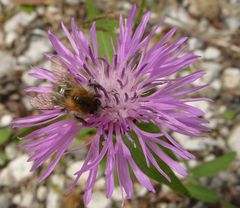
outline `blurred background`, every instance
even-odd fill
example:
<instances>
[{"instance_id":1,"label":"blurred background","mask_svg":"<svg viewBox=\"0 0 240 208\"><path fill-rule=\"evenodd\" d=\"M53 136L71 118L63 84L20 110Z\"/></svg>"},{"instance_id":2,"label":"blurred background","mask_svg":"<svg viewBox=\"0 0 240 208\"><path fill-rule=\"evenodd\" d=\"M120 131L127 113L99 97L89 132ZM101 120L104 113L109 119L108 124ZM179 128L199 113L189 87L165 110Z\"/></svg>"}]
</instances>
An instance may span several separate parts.
<instances>
[{"instance_id":1,"label":"blurred background","mask_svg":"<svg viewBox=\"0 0 240 208\"><path fill-rule=\"evenodd\" d=\"M20 133L10 127L11 123L14 118L22 117L36 113L32 108L23 89L28 86L43 84L27 75L31 65L49 66L49 62L44 59L43 53L51 52L52 48L47 37L47 32L49 28L64 41L64 35L60 27L61 19L69 27L71 17L75 17L78 26L87 31L89 27L89 21L88 16L91 12L91 7L86 6L85 0L0 0L0 208L83 208L82 195L87 177L83 175L77 186L71 194L65 195L67 188L73 180L73 174L82 165L86 150L63 159L48 179L40 184L37 179L41 171L32 173L28 172L32 164L26 163L27 157L17 145L18 141L16 135ZM204 69L207 73L205 77L195 84L209 83L209 86L197 94L213 99L211 103L200 102L196 104L205 112L205 117L210 121L211 133L204 138L190 138L174 133L175 139L195 155L197 160L182 164L190 169L196 167L203 162L212 160L231 151L237 152L237 156L230 166L213 177L205 177L198 179L202 185L206 185L236 207L240 207L240 110L240 0L146 0L143 8L152 12L150 26L158 22L161 16L165 16L166 24L159 29L157 35L152 44L159 39L172 27L178 27L176 37L185 36L189 37L188 43L191 50L195 50L196 54L202 57L201 61L194 64L192 69ZM125 208L205 208L232 207L218 202L210 203L183 196L173 192L166 186L155 183L156 194L149 193L136 182L135 187L135 195L133 199L125 202ZM104 0L94 0L93 5L101 12L100 16L117 20L120 13L126 16L134 3L140 5L142 1ZM117 188L111 200L105 198L105 184L103 176L99 175L95 186L92 200L88 208L116 208L121 207L121 191ZM86 132L83 137L90 137L92 132Z\"/></svg>"}]
</instances>

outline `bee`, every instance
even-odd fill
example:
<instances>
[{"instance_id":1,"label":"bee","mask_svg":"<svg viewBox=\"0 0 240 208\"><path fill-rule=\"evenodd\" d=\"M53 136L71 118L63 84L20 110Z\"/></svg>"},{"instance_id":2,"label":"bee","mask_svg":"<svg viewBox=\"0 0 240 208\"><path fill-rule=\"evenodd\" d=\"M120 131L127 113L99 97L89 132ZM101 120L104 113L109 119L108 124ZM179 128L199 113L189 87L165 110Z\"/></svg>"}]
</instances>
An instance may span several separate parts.
<instances>
[{"instance_id":1,"label":"bee","mask_svg":"<svg viewBox=\"0 0 240 208\"><path fill-rule=\"evenodd\" d=\"M101 97L94 89L93 85L83 86L77 82L73 76L68 72L62 72L60 73L56 73L57 80L55 84L53 85L52 89L53 89L52 93L39 94L31 100L31 104L36 108L40 110L61 109L73 113L74 117L84 123L85 123L84 119L80 117L89 114L96 114L99 110L101 106L100 97Z\"/></svg>"}]
</instances>

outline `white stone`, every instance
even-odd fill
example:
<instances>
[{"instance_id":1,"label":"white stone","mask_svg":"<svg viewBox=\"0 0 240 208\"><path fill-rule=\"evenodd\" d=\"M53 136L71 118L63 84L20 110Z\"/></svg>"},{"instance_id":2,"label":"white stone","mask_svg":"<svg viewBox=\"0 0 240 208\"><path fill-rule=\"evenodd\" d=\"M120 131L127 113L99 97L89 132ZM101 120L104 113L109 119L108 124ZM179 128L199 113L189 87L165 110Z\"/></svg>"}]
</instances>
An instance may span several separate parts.
<instances>
[{"instance_id":1,"label":"white stone","mask_svg":"<svg viewBox=\"0 0 240 208\"><path fill-rule=\"evenodd\" d=\"M198 16L202 13L201 12L197 6L197 5L194 1L192 2L193 1L188 1L188 4L189 8L188 9L190 13L196 15L194 16Z\"/></svg>"},{"instance_id":2,"label":"white stone","mask_svg":"<svg viewBox=\"0 0 240 208\"><path fill-rule=\"evenodd\" d=\"M23 96L22 101L27 110L29 110L29 111L33 109L33 107L30 102L30 99L28 97L24 97Z\"/></svg>"},{"instance_id":3,"label":"white stone","mask_svg":"<svg viewBox=\"0 0 240 208\"><path fill-rule=\"evenodd\" d=\"M89 208L110 208L111 206L111 202L110 200L106 198L105 194L101 192L93 192L92 198L90 202L86 207Z\"/></svg>"},{"instance_id":4,"label":"white stone","mask_svg":"<svg viewBox=\"0 0 240 208\"><path fill-rule=\"evenodd\" d=\"M233 17L229 17L231 18L228 18L225 20L229 29L234 32L235 31L240 27L240 23L239 18Z\"/></svg>"},{"instance_id":5,"label":"white stone","mask_svg":"<svg viewBox=\"0 0 240 208\"><path fill-rule=\"evenodd\" d=\"M183 26L185 24L193 25L196 21L195 21L191 18L190 18L188 14L183 8L179 7L177 8L176 6L175 8L173 7L170 11L169 9L168 15L171 19L176 21L177 25L179 25Z\"/></svg>"},{"instance_id":6,"label":"white stone","mask_svg":"<svg viewBox=\"0 0 240 208\"><path fill-rule=\"evenodd\" d=\"M231 149L231 150L236 151L237 155L238 153L238 158L240 158L240 141L239 143L240 137L240 125L237 125L230 134L228 142L228 144Z\"/></svg>"},{"instance_id":7,"label":"white stone","mask_svg":"<svg viewBox=\"0 0 240 208\"><path fill-rule=\"evenodd\" d=\"M12 17L5 23L4 27L4 31L7 33L12 31L16 31L19 26L24 26L24 27L26 26L33 21L36 17L36 13L34 12L30 13L22 12L18 12L17 14Z\"/></svg>"},{"instance_id":8,"label":"white stone","mask_svg":"<svg viewBox=\"0 0 240 208\"><path fill-rule=\"evenodd\" d=\"M13 43L17 38L17 33L12 31L8 33L7 34L5 40L6 45L9 47L11 47Z\"/></svg>"},{"instance_id":9,"label":"white stone","mask_svg":"<svg viewBox=\"0 0 240 208\"><path fill-rule=\"evenodd\" d=\"M183 23L183 24L194 25L196 24L196 19L195 21L192 17L191 19L189 15L186 11L186 10L181 7L179 7L176 12L176 17L179 21Z\"/></svg>"},{"instance_id":10,"label":"white stone","mask_svg":"<svg viewBox=\"0 0 240 208\"><path fill-rule=\"evenodd\" d=\"M37 28L33 30L32 33L33 36L39 36L47 38L48 35L46 31L38 28Z\"/></svg>"},{"instance_id":11,"label":"white stone","mask_svg":"<svg viewBox=\"0 0 240 208\"><path fill-rule=\"evenodd\" d=\"M37 194L36 195L38 200L40 201L44 201L47 195L47 188L43 186L40 186L37 190Z\"/></svg>"},{"instance_id":12,"label":"white stone","mask_svg":"<svg viewBox=\"0 0 240 208\"><path fill-rule=\"evenodd\" d=\"M17 158L9 163L8 166L3 169L0 173L0 185L7 186L16 186L20 183L24 181L32 176L32 172L30 172L31 164L32 163L27 162L28 156L26 155L22 155Z\"/></svg>"},{"instance_id":13,"label":"white stone","mask_svg":"<svg viewBox=\"0 0 240 208\"><path fill-rule=\"evenodd\" d=\"M1 3L5 5L9 5L11 2L11 0L1 0Z\"/></svg>"},{"instance_id":14,"label":"white stone","mask_svg":"<svg viewBox=\"0 0 240 208\"><path fill-rule=\"evenodd\" d=\"M36 78L29 75L29 71L25 71L22 75L21 80L22 78L23 83L27 86L32 86L36 85L39 80L39 79Z\"/></svg>"},{"instance_id":15,"label":"white stone","mask_svg":"<svg viewBox=\"0 0 240 208\"><path fill-rule=\"evenodd\" d=\"M14 179L12 175L10 174L8 169L6 168L4 168L0 173L0 185L3 186L15 186L17 185L12 182Z\"/></svg>"},{"instance_id":16,"label":"white stone","mask_svg":"<svg viewBox=\"0 0 240 208\"><path fill-rule=\"evenodd\" d=\"M12 144L7 145L5 149L6 154L8 159L12 160L18 156L19 152L17 151L16 144L10 143Z\"/></svg>"},{"instance_id":17,"label":"white stone","mask_svg":"<svg viewBox=\"0 0 240 208\"><path fill-rule=\"evenodd\" d=\"M202 57L200 58L204 57L204 51L203 50L197 49L198 50L194 50L194 54L197 56Z\"/></svg>"},{"instance_id":18,"label":"white stone","mask_svg":"<svg viewBox=\"0 0 240 208\"><path fill-rule=\"evenodd\" d=\"M238 68L229 68L225 69L222 76L223 78L223 83L224 87L228 89L232 89L236 88L240 86L240 69Z\"/></svg>"},{"instance_id":19,"label":"white stone","mask_svg":"<svg viewBox=\"0 0 240 208\"><path fill-rule=\"evenodd\" d=\"M75 162L68 166L66 173L68 177L72 178L70 179L75 179L75 175L74 174L78 171L79 171L83 164L83 161L77 161L79 162ZM88 177L88 173L84 172L86 173L83 173L78 182L80 184L85 185Z\"/></svg>"},{"instance_id":20,"label":"white stone","mask_svg":"<svg viewBox=\"0 0 240 208\"><path fill-rule=\"evenodd\" d=\"M11 123L13 119L11 115L7 114L5 115L3 115L0 120L0 126L5 127L5 126L9 126Z\"/></svg>"},{"instance_id":21,"label":"white stone","mask_svg":"<svg viewBox=\"0 0 240 208\"><path fill-rule=\"evenodd\" d=\"M129 11L132 7L132 6L128 1L124 1L120 4L122 4L122 8L125 10Z\"/></svg>"},{"instance_id":22,"label":"white stone","mask_svg":"<svg viewBox=\"0 0 240 208\"><path fill-rule=\"evenodd\" d=\"M166 185L162 184L161 187L161 195L166 195L170 193L171 191L171 189Z\"/></svg>"},{"instance_id":23,"label":"white stone","mask_svg":"<svg viewBox=\"0 0 240 208\"><path fill-rule=\"evenodd\" d=\"M205 113L209 111L210 107L210 103L208 102L203 101L200 101L196 102L189 102L188 104L201 110Z\"/></svg>"},{"instance_id":24,"label":"white stone","mask_svg":"<svg viewBox=\"0 0 240 208\"><path fill-rule=\"evenodd\" d=\"M24 194L22 194L22 196L21 207L26 208L32 207L31 206L33 202L33 193L28 191L29 192L24 192Z\"/></svg>"},{"instance_id":25,"label":"white stone","mask_svg":"<svg viewBox=\"0 0 240 208\"><path fill-rule=\"evenodd\" d=\"M212 82L214 79L218 77L222 69L222 65L219 64L214 62L203 62L202 64L202 68L205 70L206 74L203 78L206 83Z\"/></svg>"},{"instance_id":26,"label":"white stone","mask_svg":"<svg viewBox=\"0 0 240 208\"><path fill-rule=\"evenodd\" d=\"M222 114L227 110L227 106L225 105L221 105L216 109L214 109L218 111L217 112L218 114Z\"/></svg>"},{"instance_id":27,"label":"white stone","mask_svg":"<svg viewBox=\"0 0 240 208\"><path fill-rule=\"evenodd\" d=\"M28 162L27 161L29 157L27 155L24 155L20 156L14 160L10 162L9 167L9 168L11 171L14 178L17 183L21 182L28 178L32 176L32 172L30 172L31 164L32 163Z\"/></svg>"},{"instance_id":28,"label":"white stone","mask_svg":"<svg viewBox=\"0 0 240 208\"><path fill-rule=\"evenodd\" d=\"M217 157L213 154L210 154L208 155L204 158L205 163L206 162L216 159L215 158Z\"/></svg>"},{"instance_id":29,"label":"white stone","mask_svg":"<svg viewBox=\"0 0 240 208\"><path fill-rule=\"evenodd\" d=\"M122 201L122 195L120 187L116 187L114 190L111 198L115 201Z\"/></svg>"},{"instance_id":30,"label":"white stone","mask_svg":"<svg viewBox=\"0 0 240 208\"><path fill-rule=\"evenodd\" d=\"M51 45L47 38L45 37L39 37L37 38L33 38L32 41L31 41L28 49L23 55L18 58L18 62L21 64L29 64L34 63L39 61L43 58L43 54L47 52L51 51Z\"/></svg>"},{"instance_id":31,"label":"white stone","mask_svg":"<svg viewBox=\"0 0 240 208\"><path fill-rule=\"evenodd\" d=\"M218 121L216 119L212 118L213 119L209 119L209 122L208 127L212 129L213 129L217 128L218 124Z\"/></svg>"},{"instance_id":32,"label":"white stone","mask_svg":"<svg viewBox=\"0 0 240 208\"><path fill-rule=\"evenodd\" d=\"M190 51L191 50L196 50L197 48L201 48L203 46L203 42L200 40L196 38L189 38L188 43Z\"/></svg>"},{"instance_id":33,"label":"white stone","mask_svg":"<svg viewBox=\"0 0 240 208\"><path fill-rule=\"evenodd\" d=\"M215 141L210 139L211 138L192 138L188 136L187 136L177 133L174 132L173 134L173 138L178 142L186 149L192 151L199 151L204 150L210 146L214 146L215 145Z\"/></svg>"},{"instance_id":34,"label":"white stone","mask_svg":"<svg viewBox=\"0 0 240 208\"><path fill-rule=\"evenodd\" d=\"M220 50L214 47L209 47L205 50L204 54L204 58L208 60L215 60L219 59L219 58L221 54Z\"/></svg>"},{"instance_id":35,"label":"white stone","mask_svg":"<svg viewBox=\"0 0 240 208\"><path fill-rule=\"evenodd\" d=\"M47 7L46 13L48 13L52 15L60 12L59 8L58 8L54 6L51 6L51 5Z\"/></svg>"},{"instance_id":36,"label":"white stone","mask_svg":"<svg viewBox=\"0 0 240 208\"><path fill-rule=\"evenodd\" d=\"M220 91L222 88L222 84L220 80L219 79L215 79L210 85L212 88L218 92L220 92Z\"/></svg>"},{"instance_id":37,"label":"white stone","mask_svg":"<svg viewBox=\"0 0 240 208\"><path fill-rule=\"evenodd\" d=\"M165 23L172 26L179 27L181 28L182 27L182 23L180 22L174 17L173 18L171 17L166 16L165 19Z\"/></svg>"},{"instance_id":38,"label":"white stone","mask_svg":"<svg viewBox=\"0 0 240 208\"><path fill-rule=\"evenodd\" d=\"M103 190L105 187L105 181L104 177L102 177L96 181L94 185L94 189L99 190Z\"/></svg>"},{"instance_id":39,"label":"white stone","mask_svg":"<svg viewBox=\"0 0 240 208\"><path fill-rule=\"evenodd\" d=\"M229 134L229 129L227 127L224 127L220 128L220 134L223 136L228 136Z\"/></svg>"},{"instance_id":40,"label":"white stone","mask_svg":"<svg viewBox=\"0 0 240 208\"><path fill-rule=\"evenodd\" d=\"M137 197L142 197L149 191L147 189L138 183L136 183L135 182L134 187L136 194Z\"/></svg>"},{"instance_id":41,"label":"white stone","mask_svg":"<svg viewBox=\"0 0 240 208\"><path fill-rule=\"evenodd\" d=\"M54 190L52 189L50 189L47 196L46 204L46 208L59 208L60 206L60 197L58 193Z\"/></svg>"},{"instance_id":42,"label":"white stone","mask_svg":"<svg viewBox=\"0 0 240 208\"><path fill-rule=\"evenodd\" d=\"M43 16L45 12L45 8L44 7L39 5L40 6L37 6L36 10L37 14L42 16L42 14Z\"/></svg>"},{"instance_id":43,"label":"white stone","mask_svg":"<svg viewBox=\"0 0 240 208\"><path fill-rule=\"evenodd\" d=\"M187 162L189 163L188 164L190 168L193 168L197 166L198 164L199 163L195 160L191 160Z\"/></svg>"},{"instance_id":44,"label":"white stone","mask_svg":"<svg viewBox=\"0 0 240 208\"><path fill-rule=\"evenodd\" d=\"M0 207L3 208L9 208L10 202L9 198L8 198L6 194L5 196L3 192L0 196Z\"/></svg>"},{"instance_id":45,"label":"white stone","mask_svg":"<svg viewBox=\"0 0 240 208\"><path fill-rule=\"evenodd\" d=\"M15 58L8 53L4 52L1 52L0 50L0 77L14 70L14 67L16 64Z\"/></svg>"},{"instance_id":46,"label":"white stone","mask_svg":"<svg viewBox=\"0 0 240 208\"><path fill-rule=\"evenodd\" d=\"M169 206L168 205L170 204L167 203L161 202L157 204L156 208L168 208Z\"/></svg>"},{"instance_id":47,"label":"white stone","mask_svg":"<svg viewBox=\"0 0 240 208\"><path fill-rule=\"evenodd\" d=\"M82 1L83 0L66 0L66 3L73 6L79 5Z\"/></svg>"},{"instance_id":48,"label":"white stone","mask_svg":"<svg viewBox=\"0 0 240 208\"><path fill-rule=\"evenodd\" d=\"M56 186L61 189L64 187L64 176L60 175L55 175L57 174L51 176L51 180L52 184Z\"/></svg>"},{"instance_id":49,"label":"white stone","mask_svg":"<svg viewBox=\"0 0 240 208\"><path fill-rule=\"evenodd\" d=\"M20 205L21 203L22 198L20 194L16 194L13 198L12 200L14 204Z\"/></svg>"}]
</instances>

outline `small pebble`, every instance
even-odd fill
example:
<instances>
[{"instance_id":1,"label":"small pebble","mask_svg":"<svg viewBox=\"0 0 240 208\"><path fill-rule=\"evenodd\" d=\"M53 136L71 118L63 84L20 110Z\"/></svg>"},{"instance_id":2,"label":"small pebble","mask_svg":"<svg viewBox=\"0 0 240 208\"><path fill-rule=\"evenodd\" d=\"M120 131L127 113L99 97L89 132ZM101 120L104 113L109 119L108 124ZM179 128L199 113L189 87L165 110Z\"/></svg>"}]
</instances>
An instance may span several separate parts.
<instances>
[{"instance_id":1,"label":"small pebble","mask_svg":"<svg viewBox=\"0 0 240 208\"><path fill-rule=\"evenodd\" d=\"M107 198L106 197L104 193L100 192L93 192L92 198L90 202L86 207L89 208L110 208L111 206L111 201Z\"/></svg>"},{"instance_id":2,"label":"small pebble","mask_svg":"<svg viewBox=\"0 0 240 208\"><path fill-rule=\"evenodd\" d=\"M231 150L236 151L236 152L238 156L239 159L240 157L240 144L239 140L240 136L239 138L240 134L240 125L237 125L230 134L229 137L228 142L229 148L230 146Z\"/></svg>"},{"instance_id":3,"label":"small pebble","mask_svg":"<svg viewBox=\"0 0 240 208\"><path fill-rule=\"evenodd\" d=\"M47 195L46 206L46 208L59 208L60 206L60 197L59 192L58 194L55 190L51 189L50 189Z\"/></svg>"},{"instance_id":4,"label":"small pebble","mask_svg":"<svg viewBox=\"0 0 240 208\"><path fill-rule=\"evenodd\" d=\"M47 195L47 188L44 186L40 186L37 190L37 199L40 201L44 201Z\"/></svg>"},{"instance_id":5,"label":"small pebble","mask_svg":"<svg viewBox=\"0 0 240 208\"><path fill-rule=\"evenodd\" d=\"M83 164L83 161L77 161L79 162L75 162L68 166L67 170L66 171L66 175L72 179L76 179L75 178L74 172L75 174L78 170L79 171ZM86 182L88 178L88 173L86 172L84 173L83 173L78 182L81 184L85 185Z\"/></svg>"},{"instance_id":6,"label":"small pebble","mask_svg":"<svg viewBox=\"0 0 240 208\"><path fill-rule=\"evenodd\" d=\"M63 189L64 185L64 176L62 175L55 175L57 174L51 176L51 180L52 184L56 186L61 189Z\"/></svg>"},{"instance_id":7,"label":"small pebble","mask_svg":"<svg viewBox=\"0 0 240 208\"><path fill-rule=\"evenodd\" d=\"M0 127L5 127L10 125L13 119L11 115L7 114L5 115L3 115L0 119Z\"/></svg>"},{"instance_id":8,"label":"small pebble","mask_svg":"<svg viewBox=\"0 0 240 208\"><path fill-rule=\"evenodd\" d=\"M223 84L225 88L229 89L233 89L240 86L240 69L238 68L228 68L226 69L225 69L222 76L223 78Z\"/></svg>"},{"instance_id":9,"label":"small pebble","mask_svg":"<svg viewBox=\"0 0 240 208\"><path fill-rule=\"evenodd\" d=\"M34 196L33 197L33 192L27 191L28 192L24 192L24 194L22 196L21 207L26 208L32 207L30 206L32 205Z\"/></svg>"},{"instance_id":10,"label":"small pebble","mask_svg":"<svg viewBox=\"0 0 240 208\"><path fill-rule=\"evenodd\" d=\"M3 208L9 208L10 203L10 199L9 198L6 194L2 193L1 192L0 199L0 207Z\"/></svg>"},{"instance_id":11,"label":"small pebble","mask_svg":"<svg viewBox=\"0 0 240 208\"><path fill-rule=\"evenodd\" d=\"M215 61L219 59L221 54L220 50L214 47L209 47L205 50L204 54L204 58L208 60L215 60Z\"/></svg>"}]
</instances>

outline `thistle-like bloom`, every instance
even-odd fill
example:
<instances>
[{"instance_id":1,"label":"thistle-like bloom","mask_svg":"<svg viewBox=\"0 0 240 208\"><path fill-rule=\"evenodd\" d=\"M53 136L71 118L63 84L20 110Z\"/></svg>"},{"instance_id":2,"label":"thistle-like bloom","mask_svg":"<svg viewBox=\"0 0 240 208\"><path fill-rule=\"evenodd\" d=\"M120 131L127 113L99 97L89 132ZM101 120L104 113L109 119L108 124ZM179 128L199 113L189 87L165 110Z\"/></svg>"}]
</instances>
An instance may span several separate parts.
<instances>
[{"instance_id":1,"label":"thistle-like bloom","mask_svg":"<svg viewBox=\"0 0 240 208\"><path fill-rule=\"evenodd\" d=\"M161 147L167 148L181 158L187 160L195 158L170 136L169 131L177 132L184 135L201 136L202 132L207 131L207 127L202 125L208 122L202 118L204 112L188 104L192 102L206 100L202 98L186 98L185 96L206 86L191 86L193 82L203 76L204 72L200 70L181 77L171 76L183 70L199 58L191 52L186 52L187 47L185 43L187 38L183 37L175 42L169 43L170 38L175 34L175 29L171 29L161 40L150 47L150 42L160 24L152 28L150 34L144 34L150 17L150 13L146 13L134 31L134 21L136 14L136 9L134 5L126 21L120 16L119 27L120 31L116 47L112 46L114 54L111 63L104 57L98 56L98 46L95 23L91 27L89 40L77 27L72 19L70 33L62 23L62 28L71 45L72 49L68 49L53 33L49 32L49 38L56 53L47 55L48 59L59 66L59 71L36 67L32 69L31 76L47 80L51 83L48 87L29 87L26 92L37 93L32 99L33 106L40 110L42 114L14 120L14 126L18 128L26 128L36 126L42 126L21 139L28 141L20 145L25 147L27 152L30 156L29 161L33 161L32 171L36 169L49 159L54 158L40 177L42 181L51 173L61 157L65 155L69 146L80 130L86 127L96 128L97 132L89 144L89 151L82 166L76 173L76 178L72 186L76 184L84 172L89 173L84 196L85 204L89 203L101 160L105 157L106 161L105 173L107 197L111 197L115 186L114 181L114 171L118 176L118 181L122 191L123 198L131 198L133 194L133 183L131 179L129 169L131 168L138 181L150 191L154 192L154 188L150 180L134 161L128 146L123 138L134 144L136 148L140 148L143 153L148 166L153 165L168 181L172 180L159 166L156 160L157 156L174 171L184 176L187 174L186 170L164 152ZM68 87L66 83L72 82L86 89L92 88L100 106L96 113L90 112L79 117L78 112L56 101L56 86L60 81ZM155 123L159 128L159 133L151 133L140 128L138 123ZM62 97L67 89L62 87L57 93ZM69 119L60 119L67 115ZM135 135L135 141L133 137L133 131Z\"/></svg>"}]
</instances>

